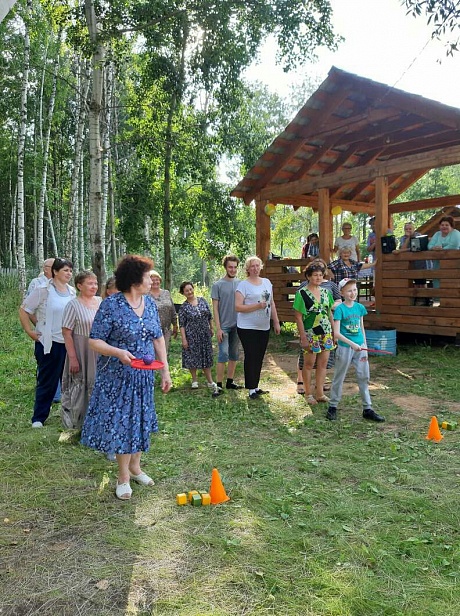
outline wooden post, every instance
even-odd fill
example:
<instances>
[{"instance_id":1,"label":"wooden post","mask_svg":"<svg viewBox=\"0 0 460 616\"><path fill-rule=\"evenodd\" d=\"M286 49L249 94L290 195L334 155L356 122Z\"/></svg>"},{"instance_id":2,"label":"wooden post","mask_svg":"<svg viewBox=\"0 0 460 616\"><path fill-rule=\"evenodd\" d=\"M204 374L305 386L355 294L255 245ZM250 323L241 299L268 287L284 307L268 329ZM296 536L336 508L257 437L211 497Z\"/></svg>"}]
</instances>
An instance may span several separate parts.
<instances>
[{"instance_id":1,"label":"wooden post","mask_svg":"<svg viewBox=\"0 0 460 616\"><path fill-rule=\"evenodd\" d=\"M330 210L329 189L327 188L322 188L318 190L318 211L319 227L320 249L320 255L327 263L330 261L330 257L332 244L332 215Z\"/></svg>"},{"instance_id":2,"label":"wooden post","mask_svg":"<svg viewBox=\"0 0 460 616\"><path fill-rule=\"evenodd\" d=\"M375 307L377 311L381 309L383 304L382 269L383 271L381 238L387 234L389 217L388 206L388 178L385 176L380 176L375 179L375 194L376 216L375 224L376 244L375 256L377 260L377 264L375 267Z\"/></svg>"},{"instance_id":3,"label":"wooden post","mask_svg":"<svg viewBox=\"0 0 460 616\"><path fill-rule=\"evenodd\" d=\"M256 207L256 254L264 263L269 257L271 240L270 217L265 213L264 208L267 202L266 200L255 199Z\"/></svg>"}]
</instances>

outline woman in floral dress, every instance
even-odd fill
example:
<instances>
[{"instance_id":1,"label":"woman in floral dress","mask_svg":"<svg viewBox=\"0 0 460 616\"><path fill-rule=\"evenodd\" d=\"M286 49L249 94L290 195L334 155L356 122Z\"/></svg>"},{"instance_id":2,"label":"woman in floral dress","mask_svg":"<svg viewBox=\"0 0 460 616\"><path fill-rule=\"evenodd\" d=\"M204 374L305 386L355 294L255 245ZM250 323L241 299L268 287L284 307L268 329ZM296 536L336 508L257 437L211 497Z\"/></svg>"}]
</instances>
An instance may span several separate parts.
<instances>
[{"instance_id":1,"label":"woman in floral dress","mask_svg":"<svg viewBox=\"0 0 460 616\"><path fill-rule=\"evenodd\" d=\"M202 369L207 380L208 387L213 389L213 393L218 393L217 386L213 381L211 373L211 368L213 364L212 333L212 316L208 303L201 297L195 297L193 282L186 281L181 284L180 291L186 298L179 310L178 317L182 343L182 367L190 371L192 378L192 389L198 389L197 370Z\"/></svg>"},{"instance_id":2,"label":"woman in floral dress","mask_svg":"<svg viewBox=\"0 0 460 616\"><path fill-rule=\"evenodd\" d=\"M99 354L95 385L83 426L81 443L97 450L115 454L118 466L118 478L115 495L124 501L131 497L130 479L144 486L152 486L154 482L140 467L141 453L149 450L151 433L158 430L153 394L154 384L153 371L133 368L130 363L134 359L140 359L147 354L153 355L164 364L161 372L161 389L166 393L171 387L171 383L164 341L154 300L148 295L151 285L149 273L153 264L148 258L129 254L121 260L115 273L117 287L120 292L105 299L96 315L90 335L90 347Z\"/></svg>"}]
</instances>

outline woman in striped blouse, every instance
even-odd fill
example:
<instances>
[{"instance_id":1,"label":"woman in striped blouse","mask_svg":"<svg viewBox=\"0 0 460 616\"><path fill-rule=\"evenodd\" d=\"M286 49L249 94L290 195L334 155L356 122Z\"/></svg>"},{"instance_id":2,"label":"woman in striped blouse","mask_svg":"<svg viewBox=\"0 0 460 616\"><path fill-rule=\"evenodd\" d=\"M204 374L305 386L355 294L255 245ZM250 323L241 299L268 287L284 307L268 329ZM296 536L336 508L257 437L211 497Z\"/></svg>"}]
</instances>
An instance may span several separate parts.
<instances>
[{"instance_id":1,"label":"woman in striped blouse","mask_svg":"<svg viewBox=\"0 0 460 616\"><path fill-rule=\"evenodd\" d=\"M96 368L96 353L89 348L88 341L94 318L102 300L100 297L96 297L98 286L97 278L93 272L85 270L75 276L75 286L79 292L78 297L69 302L64 311L62 329L67 353L62 380L62 397L61 418L65 429L81 429L91 395L94 384Z\"/></svg>"}]
</instances>

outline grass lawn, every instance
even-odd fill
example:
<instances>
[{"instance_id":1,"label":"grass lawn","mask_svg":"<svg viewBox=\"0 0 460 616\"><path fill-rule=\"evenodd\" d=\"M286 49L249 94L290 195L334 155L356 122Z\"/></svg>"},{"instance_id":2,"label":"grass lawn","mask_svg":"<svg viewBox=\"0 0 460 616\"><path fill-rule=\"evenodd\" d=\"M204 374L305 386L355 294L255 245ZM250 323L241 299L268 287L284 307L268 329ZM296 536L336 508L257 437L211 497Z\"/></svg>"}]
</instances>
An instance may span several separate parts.
<instances>
[{"instance_id":1,"label":"grass lawn","mask_svg":"<svg viewBox=\"0 0 460 616\"><path fill-rule=\"evenodd\" d=\"M325 405L317 405L304 420L307 406L295 392L295 353L289 346L292 330L271 341L262 386L272 392L262 400L249 402L244 391L228 392L214 401L204 386L191 392L189 375L180 368L180 344L173 343L171 360L174 390L166 396L156 393L160 430L144 460L144 468L157 481L153 491L134 484L132 501L120 502L114 496L116 466L102 455L80 446L75 436L62 430L57 404L43 431L30 429L35 367L31 343L23 334L16 316L19 298L11 292L1 297L0 380L0 427L2 475L0 525L0 616L116 616L120 615L229 616L237 615L350 616L405 615L458 616L460 601L460 475L459 454L460 430L447 432L439 445L425 439L431 415L452 421L460 418L458 386L459 349L453 347L399 346L397 358L379 357L371 360L372 393L375 409L388 417L385 424L366 423L360 416L360 400L351 374L339 410L340 422L325 421ZM231 501L221 506L201 508L175 506L176 492L208 488L213 466L218 468Z\"/></svg>"}]
</instances>

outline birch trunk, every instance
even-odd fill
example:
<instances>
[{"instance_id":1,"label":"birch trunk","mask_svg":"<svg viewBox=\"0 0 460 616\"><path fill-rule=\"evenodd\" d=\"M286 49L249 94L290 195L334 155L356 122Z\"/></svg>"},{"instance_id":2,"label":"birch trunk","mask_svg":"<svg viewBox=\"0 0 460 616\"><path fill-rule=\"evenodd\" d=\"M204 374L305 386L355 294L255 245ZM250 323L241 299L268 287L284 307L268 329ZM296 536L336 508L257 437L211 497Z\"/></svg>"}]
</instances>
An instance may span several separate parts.
<instances>
[{"instance_id":1,"label":"birch trunk","mask_svg":"<svg viewBox=\"0 0 460 616\"><path fill-rule=\"evenodd\" d=\"M89 230L92 268L98 279L100 288L105 280L104 246L101 225L102 191L102 156L100 122L102 103L104 66L105 58L105 49L99 37L99 28L93 0L85 0L85 14L90 40L92 44L92 89L89 107L89 147L90 169L89 194Z\"/></svg>"},{"instance_id":2,"label":"birch trunk","mask_svg":"<svg viewBox=\"0 0 460 616\"><path fill-rule=\"evenodd\" d=\"M75 56L75 65L79 67L77 74L77 89L78 95L75 128L75 147L71 177L71 182L69 202L69 207L66 236L66 254L70 256L74 262L78 262L79 243L78 232L78 206L80 190L80 183L82 168L82 154L85 135L85 124L87 116L87 101L90 83L90 72L85 62L83 62L80 56Z\"/></svg>"},{"instance_id":3,"label":"birch trunk","mask_svg":"<svg viewBox=\"0 0 460 616\"><path fill-rule=\"evenodd\" d=\"M172 94L168 113L165 140L166 144L165 151L164 182L163 213L163 235L164 257L164 272L165 276L164 283L166 289L171 289L172 283L171 233L171 170L173 146L173 119L178 107L183 89L184 79L186 49L188 34L188 25L184 24L181 54L179 66L177 72L177 84Z\"/></svg>"},{"instance_id":4,"label":"birch trunk","mask_svg":"<svg viewBox=\"0 0 460 616\"><path fill-rule=\"evenodd\" d=\"M26 287L25 237L25 203L24 180L24 164L27 123L27 107L29 84L30 54L30 43L28 22L28 18L31 10L32 0L28 0L24 12L24 53L20 108L20 120L18 140L17 197L17 225L18 231L17 244L19 283L21 292L25 293Z\"/></svg>"},{"instance_id":5,"label":"birch trunk","mask_svg":"<svg viewBox=\"0 0 460 616\"><path fill-rule=\"evenodd\" d=\"M42 164L43 164L37 213L37 234L38 260L39 264L43 263L45 259L44 248L44 217L45 203L47 195L47 181L48 165L50 142L50 137L55 104L57 85L57 80L60 63L62 31L58 33L58 52L54 62L52 88L48 107L46 131L42 138ZM39 125L42 126L42 121ZM55 257L58 254L54 253Z\"/></svg>"}]
</instances>

